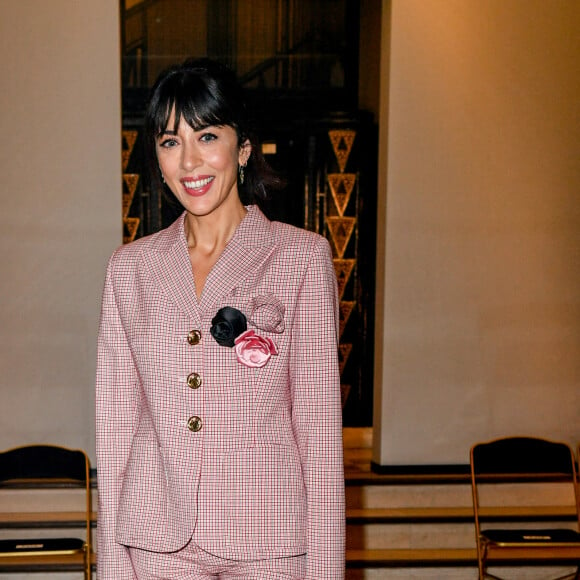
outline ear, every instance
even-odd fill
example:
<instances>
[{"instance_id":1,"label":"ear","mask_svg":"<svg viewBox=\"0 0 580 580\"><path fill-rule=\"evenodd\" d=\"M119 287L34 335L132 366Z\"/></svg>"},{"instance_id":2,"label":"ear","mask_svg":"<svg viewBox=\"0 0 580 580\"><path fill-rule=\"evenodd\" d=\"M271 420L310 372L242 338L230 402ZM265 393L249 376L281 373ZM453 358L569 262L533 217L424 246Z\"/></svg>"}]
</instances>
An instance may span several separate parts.
<instances>
[{"instance_id":1,"label":"ear","mask_svg":"<svg viewBox=\"0 0 580 580\"><path fill-rule=\"evenodd\" d=\"M250 140L246 139L239 147L239 151L238 162L240 166L245 166L251 154L252 146Z\"/></svg>"}]
</instances>

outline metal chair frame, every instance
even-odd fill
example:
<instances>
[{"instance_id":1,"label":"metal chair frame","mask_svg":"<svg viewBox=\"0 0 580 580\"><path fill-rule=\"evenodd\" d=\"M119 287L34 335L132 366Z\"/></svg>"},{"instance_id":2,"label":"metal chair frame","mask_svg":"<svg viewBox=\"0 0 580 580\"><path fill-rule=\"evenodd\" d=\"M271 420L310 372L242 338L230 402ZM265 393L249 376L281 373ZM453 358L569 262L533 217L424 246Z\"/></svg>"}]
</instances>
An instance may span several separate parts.
<instances>
[{"instance_id":1,"label":"metal chair frame","mask_svg":"<svg viewBox=\"0 0 580 580\"><path fill-rule=\"evenodd\" d=\"M568 444L535 437L505 437L473 445L470 451L470 469L479 575L480 580L488 578L503 580L487 570L489 565L535 565L577 565L576 571L559 576L552 580L580 579L580 501L576 465L574 453ZM576 513L576 530L564 528L542 527L535 529L518 529L508 526L504 528L482 529L480 519L480 497L479 488L480 484L497 485L520 483L531 484L544 484L551 482L565 483L570 485L573 491ZM516 564L522 561L526 564Z\"/></svg>"},{"instance_id":2,"label":"metal chair frame","mask_svg":"<svg viewBox=\"0 0 580 580\"><path fill-rule=\"evenodd\" d=\"M56 445L27 445L6 450L0 453L0 488L20 488L25 486L54 484L70 485L84 489L85 495L85 538L41 538L9 539L0 541L0 568L3 558L26 557L32 559L38 557L57 556L61 557L72 556L78 562L78 555L82 553L84 580L91 580L92 535L91 530L91 518L92 506L90 472L90 461L84 450L72 449Z\"/></svg>"}]
</instances>

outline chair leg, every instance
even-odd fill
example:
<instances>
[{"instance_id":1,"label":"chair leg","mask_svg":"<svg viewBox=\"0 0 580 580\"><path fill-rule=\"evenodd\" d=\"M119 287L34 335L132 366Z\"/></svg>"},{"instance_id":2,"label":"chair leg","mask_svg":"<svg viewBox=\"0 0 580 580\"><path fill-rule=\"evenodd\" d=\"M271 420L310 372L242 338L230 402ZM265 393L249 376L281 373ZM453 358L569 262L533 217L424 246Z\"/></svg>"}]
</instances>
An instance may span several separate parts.
<instances>
[{"instance_id":1,"label":"chair leg","mask_svg":"<svg viewBox=\"0 0 580 580\"><path fill-rule=\"evenodd\" d=\"M477 544L478 564L479 580L485 580L485 568L484 564L485 554L485 548L481 544L481 539L478 537L476 538Z\"/></svg>"},{"instance_id":2,"label":"chair leg","mask_svg":"<svg viewBox=\"0 0 580 580\"><path fill-rule=\"evenodd\" d=\"M91 556L90 551L85 546L84 561L84 580L92 580L91 560Z\"/></svg>"}]
</instances>

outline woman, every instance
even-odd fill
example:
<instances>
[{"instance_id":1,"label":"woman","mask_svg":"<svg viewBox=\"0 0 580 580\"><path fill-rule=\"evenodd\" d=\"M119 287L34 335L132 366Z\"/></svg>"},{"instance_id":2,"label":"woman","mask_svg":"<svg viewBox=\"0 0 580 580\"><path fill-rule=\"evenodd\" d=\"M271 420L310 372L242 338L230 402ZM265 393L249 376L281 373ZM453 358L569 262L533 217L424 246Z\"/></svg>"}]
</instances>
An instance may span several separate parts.
<instances>
[{"instance_id":1,"label":"woman","mask_svg":"<svg viewBox=\"0 0 580 580\"><path fill-rule=\"evenodd\" d=\"M146 120L146 140L156 180L163 181L185 210L169 228L118 249L110 259L104 288L98 348L97 393L97 460L99 500L97 576L104 580L143 579L339 579L344 577L344 491L337 340L337 304L336 281L328 242L320 236L285 224L268 221L255 204L245 206L240 195L263 197L272 177L249 130L243 96L232 72L208 60L190 61L164 72L155 84Z\"/></svg>"}]
</instances>

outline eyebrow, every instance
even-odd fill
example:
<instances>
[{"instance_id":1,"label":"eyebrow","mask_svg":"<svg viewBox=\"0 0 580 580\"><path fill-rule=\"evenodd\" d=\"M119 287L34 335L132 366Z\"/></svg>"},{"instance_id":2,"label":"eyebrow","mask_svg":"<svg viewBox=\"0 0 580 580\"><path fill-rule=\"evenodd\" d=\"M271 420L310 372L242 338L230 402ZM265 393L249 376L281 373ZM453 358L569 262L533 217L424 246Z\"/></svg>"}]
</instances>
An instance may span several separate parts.
<instances>
[{"instance_id":1,"label":"eyebrow","mask_svg":"<svg viewBox=\"0 0 580 580\"><path fill-rule=\"evenodd\" d=\"M192 127L195 133L197 133L213 128L220 129L227 125L213 124L209 124L203 126L199 128ZM179 131L171 130L167 128L157 134L156 138L160 138L164 136L177 136Z\"/></svg>"}]
</instances>

